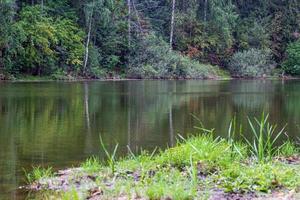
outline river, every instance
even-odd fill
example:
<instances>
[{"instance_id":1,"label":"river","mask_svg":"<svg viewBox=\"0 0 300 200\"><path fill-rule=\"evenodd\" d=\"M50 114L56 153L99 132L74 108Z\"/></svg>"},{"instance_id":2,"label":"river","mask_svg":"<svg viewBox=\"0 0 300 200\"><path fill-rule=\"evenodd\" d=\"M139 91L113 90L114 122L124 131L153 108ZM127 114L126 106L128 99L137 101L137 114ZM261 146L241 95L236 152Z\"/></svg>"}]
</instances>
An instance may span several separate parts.
<instances>
[{"instance_id":1,"label":"river","mask_svg":"<svg viewBox=\"0 0 300 200\"><path fill-rule=\"evenodd\" d=\"M279 128L287 125L286 129L287 133L292 140L297 140L300 129L300 81L296 80L283 81L275 80L234 80L222 81L209 80L151 81L102 81L80 82L16 82L0 82L0 199L25 199L26 193L15 189L24 184L24 170L30 170L32 166L52 166L55 170L75 166L89 157L93 155L104 157L100 147L99 137L101 136L107 147L111 149L118 143L120 147L118 153L119 157L127 154L128 148L137 153L142 149L152 150L156 147L164 148L175 144L178 135L199 134L199 130L194 128L201 123L208 129L215 128L215 135L226 137L229 123L233 116L236 115L238 123L243 124L243 127L247 127L247 117L258 117L264 112L270 114L270 121L277 124ZM247 137L252 137L250 131L245 128L243 133Z\"/></svg>"}]
</instances>

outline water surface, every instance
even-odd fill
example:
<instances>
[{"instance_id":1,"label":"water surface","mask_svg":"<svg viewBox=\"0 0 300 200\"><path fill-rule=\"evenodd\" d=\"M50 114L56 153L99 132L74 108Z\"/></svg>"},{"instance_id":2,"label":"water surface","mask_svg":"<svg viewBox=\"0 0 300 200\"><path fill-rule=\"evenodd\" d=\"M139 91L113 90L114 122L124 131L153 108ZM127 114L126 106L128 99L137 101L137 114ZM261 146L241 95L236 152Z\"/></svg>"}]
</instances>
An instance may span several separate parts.
<instances>
[{"instance_id":1,"label":"water surface","mask_svg":"<svg viewBox=\"0 0 300 200\"><path fill-rule=\"evenodd\" d=\"M176 141L177 134L185 135L198 133L193 127L199 123L191 114L196 115L207 128L216 128L216 135L227 136L227 128L231 118L235 115L245 127L247 123L247 117L261 116L262 110L270 114L270 120L280 127L288 124L286 130L291 138L296 139L299 135L300 125L300 81L267 81L261 80L203 81L195 80L193 81L133 81L103 82L78 82L74 83L58 82L24 83L0 83L0 199L23 199L25 194L15 189L20 185L24 184L24 176L23 169L29 170L33 166L52 166L56 169L75 166L92 155L104 156L99 144L99 134L101 134L104 141L108 147L112 148L116 143L120 144L119 156L127 153L127 144L135 153L142 149L152 149L157 146L161 147L172 146ZM251 137L246 129L244 134Z\"/></svg>"}]
</instances>

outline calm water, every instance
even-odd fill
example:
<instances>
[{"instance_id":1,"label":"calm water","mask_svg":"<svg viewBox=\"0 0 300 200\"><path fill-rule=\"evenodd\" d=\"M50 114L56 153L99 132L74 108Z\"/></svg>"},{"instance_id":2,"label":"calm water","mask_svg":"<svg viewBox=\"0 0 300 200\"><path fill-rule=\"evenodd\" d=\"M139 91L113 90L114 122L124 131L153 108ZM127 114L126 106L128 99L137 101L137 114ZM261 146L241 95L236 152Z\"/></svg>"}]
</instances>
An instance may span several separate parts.
<instances>
[{"instance_id":1,"label":"calm water","mask_svg":"<svg viewBox=\"0 0 300 200\"><path fill-rule=\"evenodd\" d=\"M194 127L198 122L191 116L191 112L199 117L204 125L209 128L215 127L217 134L225 136L230 119L236 114L241 123L246 124L247 117L259 116L263 110L270 114L271 121L283 126L288 122L287 133L295 140L300 134L300 81L241 81L236 80L232 81L136 81L69 83L55 82L33 83L0 83L0 199L21 199L25 198L23 193L15 189L24 182L23 169L30 169L32 165L52 166L56 169L75 166L81 161L92 155L103 155L100 150L99 139L99 133L111 149L117 142L121 145L120 154L125 154L127 150L126 145L137 152L141 149L151 149L157 146L164 147L173 145L177 134L196 133Z\"/></svg>"}]
</instances>

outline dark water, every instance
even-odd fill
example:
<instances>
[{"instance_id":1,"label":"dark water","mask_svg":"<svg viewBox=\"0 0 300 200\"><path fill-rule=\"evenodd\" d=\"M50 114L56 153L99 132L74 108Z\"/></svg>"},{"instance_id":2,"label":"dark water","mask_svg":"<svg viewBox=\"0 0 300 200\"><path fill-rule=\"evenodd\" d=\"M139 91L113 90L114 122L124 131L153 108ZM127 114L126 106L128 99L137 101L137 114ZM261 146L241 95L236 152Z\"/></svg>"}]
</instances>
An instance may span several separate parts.
<instances>
[{"instance_id":1,"label":"dark water","mask_svg":"<svg viewBox=\"0 0 300 200\"><path fill-rule=\"evenodd\" d=\"M157 146L163 147L171 146L175 143L177 134L195 133L193 126L199 123L191 116L191 112L199 117L204 125L209 128L215 127L218 135L226 136L230 119L236 114L239 121L245 125L248 117L260 116L263 111L270 113L270 119L281 127L288 123L286 130L292 139L296 139L299 135L300 125L300 81L242 81L234 80L232 81L141 81L58 83L54 82L34 83L0 83L0 199L21 199L25 198L23 193L15 189L23 183L24 176L23 169L30 169L32 165L52 166L56 169L75 166L81 161L92 155L102 155L99 143L99 133L105 142L111 149L116 143L120 144L120 154L125 154L127 150L126 145L137 152L141 149L151 149Z\"/></svg>"}]
</instances>

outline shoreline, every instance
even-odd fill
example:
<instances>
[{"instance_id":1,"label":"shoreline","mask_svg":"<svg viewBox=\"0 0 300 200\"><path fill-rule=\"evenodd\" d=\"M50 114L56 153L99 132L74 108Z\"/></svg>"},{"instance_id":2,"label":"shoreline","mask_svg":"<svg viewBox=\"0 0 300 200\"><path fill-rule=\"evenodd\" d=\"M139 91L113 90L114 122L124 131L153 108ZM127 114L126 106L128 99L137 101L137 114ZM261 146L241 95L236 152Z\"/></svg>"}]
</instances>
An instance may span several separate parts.
<instances>
[{"instance_id":1,"label":"shoreline","mask_svg":"<svg viewBox=\"0 0 300 200\"><path fill-rule=\"evenodd\" d=\"M247 144L221 138L216 139L209 133L203 133L188 139L182 138L177 146L158 152L143 152L139 155L134 155L131 151L127 157L116 160L113 154L107 153L107 162L103 163L97 158L91 158L77 167L50 173L51 169L35 168L32 173L27 175L31 180L30 184L25 188L30 191L34 191L36 195L43 195L66 199L185 199L208 199L212 200L225 199L238 199L242 200L251 199L300 199L300 159L299 148L291 143L286 143L284 148L277 148L277 154L269 160L258 161L255 155L249 155L250 148ZM38 178L33 176L39 174ZM104 152L107 149L103 146Z\"/></svg>"},{"instance_id":2,"label":"shoreline","mask_svg":"<svg viewBox=\"0 0 300 200\"><path fill-rule=\"evenodd\" d=\"M280 80L284 81L289 80L300 80L300 77L259 77L255 78L235 77L231 77L221 78L223 77L217 78L187 78L161 79L154 79L146 78L142 79L136 78L113 78L93 79L94 78L88 79L85 78L65 79L58 80L54 79L49 79L41 77L42 78L32 79L23 79L23 78L12 80L0 80L0 83L20 83L25 82L23 83L30 82L80 82L91 82L95 81L103 82L107 81L108 82L129 81L182 81L199 80L203 81L204 80L224 81L233 80L246 80L244 81L251 80Z\"/></svg>"}]
</instances>

